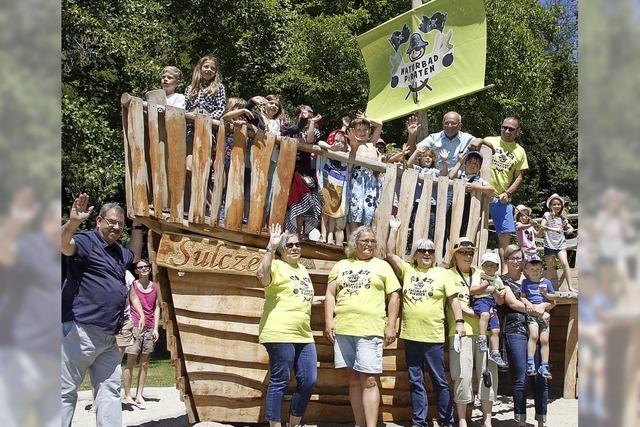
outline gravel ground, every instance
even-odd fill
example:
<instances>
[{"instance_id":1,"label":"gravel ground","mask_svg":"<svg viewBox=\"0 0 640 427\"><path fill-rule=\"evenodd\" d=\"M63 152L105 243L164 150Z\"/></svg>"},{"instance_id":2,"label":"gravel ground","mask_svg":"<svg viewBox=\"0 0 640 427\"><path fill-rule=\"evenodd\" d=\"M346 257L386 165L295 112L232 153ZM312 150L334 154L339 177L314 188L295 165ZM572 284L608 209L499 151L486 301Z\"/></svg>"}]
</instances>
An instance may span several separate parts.
<instances>
[{"instance_id":1,"label":"gravel ground","mask_svg":"<svg viewBox=\"0 0 640 427\"><path fill-rule=\"evenodd\" d=\"M146 410L123 405L123 425L133 427L184 427L189 426L185 412L184 404L180 401L179 393L175 388L167 387L145 387ZM578 400L558 399L549 403L547 427L578 427ZM90 412L91 402L91 391L80 392L72 427L95 427L95 415ZM493 427L513 427L511 399L504 396L494 407ZM528 403L527 413L530 427L538 426L534 422L534 411L533 403L531 399ZM196 423L197 427L217 427L226 426L224 424L209 422ZM353 425L323 423L316 427L350 427ZM480 420L481 412L477 408L473 413L474 422ZM386 427L398 426L398 424L386 423ZM470 426L480 426L478 422ZM313 424L307 427L315 427Z\"/></svg>"}]
</instances>

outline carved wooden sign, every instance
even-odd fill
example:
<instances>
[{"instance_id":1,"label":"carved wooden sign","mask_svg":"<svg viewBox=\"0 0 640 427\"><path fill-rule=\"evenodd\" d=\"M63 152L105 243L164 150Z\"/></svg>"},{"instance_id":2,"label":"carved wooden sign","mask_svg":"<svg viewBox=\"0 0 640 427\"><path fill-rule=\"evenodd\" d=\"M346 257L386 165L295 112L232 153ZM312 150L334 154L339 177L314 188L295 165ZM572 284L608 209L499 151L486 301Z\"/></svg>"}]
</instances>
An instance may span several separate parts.
<instances>
[{"instance_id":1,"label":"carved wooden sign","mask_svg":"<svg viewBox=\"0 0 640 427\"><path fill-rule=\"evenodd\" d=\"M156 263L160 266L183 271L212 273L217 272L229 274L250 275L255 275L265 251L241 246L215 239L169 233L163 233L157 254Z\"/></svg>"}]
</instances>

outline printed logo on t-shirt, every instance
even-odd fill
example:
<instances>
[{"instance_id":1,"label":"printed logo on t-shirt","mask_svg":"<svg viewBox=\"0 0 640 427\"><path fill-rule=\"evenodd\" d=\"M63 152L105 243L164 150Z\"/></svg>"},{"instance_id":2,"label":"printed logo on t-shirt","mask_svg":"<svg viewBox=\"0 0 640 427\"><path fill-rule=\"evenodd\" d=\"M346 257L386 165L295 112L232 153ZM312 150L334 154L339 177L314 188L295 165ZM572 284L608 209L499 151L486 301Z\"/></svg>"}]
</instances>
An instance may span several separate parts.
<instances>
[{"instance_id":1,"label":"printed logo on t-shirt","mask_svg":"<svg viewBox=\"0 0 640 427\"><path fill-rule=\"evenodd\" d=\"M367 270L361 270L357 271L349 270L341 272L341 279L339 282L339 291L344 289L346 295L348 296L357 295L359 290L364 289L370 289L371 285L371 272Z\"/></svg>"},{"instance_id":2,"label":"printed logo on t-shirt","mask_svg":"<svg viewBox=\"0 0 640 427\"><path fill-rule=\"evenodd\" d=\"M309 277L304 277L301 279L296 275L291 275L290 279L293 285L293 293L302 297L304 301L311 301L314 295L314 291Z\"/></svg>"},{"instance_id":3,"label":"printed logo on t-shirt","mask_svg":"<svg viewBox=\"0 0 640 427\"><path fill-rule=\"evenodd\" d=\"M404 294L411 300L415 303L420 302L427 297L432 297L434 293L433 284L433 280L429 277L423 277L422 280L419 276L415 275L410 277L411 286L404 289Z\"/></svg>"},{"instance_id":4,"label":"printed logo on t-shirt","mask_svg":"<svg viewBox=\"0 0 640 427\"><path fill-rule=\"evenodd\" d=\"M493 156L493 160L492 167L501 172L509 171L516 161L516 157L514 153L510 151L506 151L501 147L496 147L495 152Z\"/></svg>"}]
</instances>

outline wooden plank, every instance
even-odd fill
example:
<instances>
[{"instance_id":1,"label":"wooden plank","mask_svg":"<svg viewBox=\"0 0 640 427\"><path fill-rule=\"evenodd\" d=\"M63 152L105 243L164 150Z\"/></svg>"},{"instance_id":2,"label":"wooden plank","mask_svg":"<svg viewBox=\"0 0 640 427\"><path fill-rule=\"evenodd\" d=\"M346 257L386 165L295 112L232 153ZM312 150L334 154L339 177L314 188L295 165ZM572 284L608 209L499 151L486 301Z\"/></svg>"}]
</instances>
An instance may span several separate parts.
<instances>
[{"instance_id":1,"label":"wooden plank","mask_svg":"<svg viewBox=\"0 0 640 427\"><path fill-rule=\"evenodd\" d=\"M438 183L436 213L436 221L434 237L435 249L435 260L437 265L441 265L443 261L443 253L446 222L447 201L448 187L449 181L447 177L441 177L438 178Z\"/></svg>"},{"instance_id":2,"label":"wooden plank","mask_svg":"<svg viewBox=\"0 0 640 427\"><path fill-rule=\"evenodd\" d=\"M401 225L398 234L396 244L396 251L403 259L407 259L406 251L408 236L408 231L412 224L410 224L415 196L415 190L419 173L414 169L408 169L403 172L402 176L399 199L398 217L401 221Z\"/></svg>"},{"instance_id":3,"label":"wooden plank","mask_svg":"<svg viewBox=\"0 0 640 427\"><path fill-rule=\"evenodd\" d=\"M251 183L250 198L251 202L248 222L247 227L247 232L258 234L262 228L264 209L267 195L268 177L271 157L275 142L275 135L259 131L254 139L251 149Z\"/></svg>"},{"instance_id":4,"label":"wooden plank","mask_svg":"<svg viewBox=\"0 0 640 427\"><path fill-rule=\"evenodd\" d=\"M216 146L214 166L213 177L214 175L214 185L210 201L211 211L209 221L209 225L216 225L218 222L219 213L222 202L222 197L226 182L226 176L224 168L224 162L226 150L226 133L225 126L218 126L216 141Z\"/></svg>"},{"instance_id":5,"label":"wooden plank","mask_svg":"<svg viewBox=\"0 0 640 427\"><path fill-rule=\"evenodd\" d=\"M465 182L461 179L455 179L453 187L453 197L452 206L451 223L449 233L449 240L444 260L445 264L449 264L451 257L453 246L459 237L462 223L462 218L464 210L465 192Z\"/></svg>"},{"instance_id":6,"label":"wooden plank","mask_svg":"<svg viewBox=\"0 0 640 427\"><path fill-rule=\"evenodd\" d=\"M165 160L166 132L164 128L164 122L160 123L158 119L158 105L149 102L148 109L149 154L151 167L152 195L152 202L154 210L154 216L158 218L162 218L162 213L167 201L167 180Z\"/></svg>"},{"instance_id":7,"label":"wooden plank","mask_svg":"<svg viewBox=\"0 0 640 427\"><path fill-rule=\"evenodd\" d=\"M482 203L483 195L479 192L475 191L471 193L471 198L469 211L469 215L465 237L473 240L477 232L478 228L480 224L481 216Z\"/></svg>"},{"instance_id":8,"label":"wooden plank","mask_svg":"<svg viewBox=\"0 0 640 427\"><path fill-rule=\"evenodd\" d=\"M144 117L142 99L134 97L129 104L128 119L128 136L131 159L131 184L133 192L133 214L141 216L148 216L148 182L147 169L144 144L145 139L144 126Z\"/></svg>"},{"instance_id":9,"label":"wooden plank","mask_svg":"<svg viewBox=\"0 0 640 427\"><path fill-rule=\"evenodd\" d=\"M197 423L201 420L195 400L190 395L185 393L183 396L183 401L184 401L187 414L188 423L193 424Z\"/></svg>"},{"instance_id":10,"label":"wooden plank","mask_svg":"<svg viewBox=\"0 0 640 427\"><path fill-rule=\"evenodd\" d=\"M204 223L205 215L205 203L207 198L208 184L211 167L211 147L212 143L211 124L211 117L207 114L197 114L194 129L194 138L191 179L191 197L189 205L189 222Z\"/></svg>"},{"instance_id":11,"label":"wooden plank","mask_svg":"<svg viewBox=\"0 0 640 427\"><path fill-rule=\"evenodd\" d=\"M268 364L268 355L264 347L255 340L254 342L239 340L222 339L217 337L210 336L206 336L196 332L181 330L180 336L183 352L186 355L213 357L217 359Z\"/></svg>"},{"instance_id":12,"label":"wooden plank","mask_svg":"<svg viewBox=\"0 0 640 427\"><path fill-rule=\"evenodd\" d=\"M563 397L569 399L573 399L577 397L577 377L578 373L577 369L578 361L578 307L576 303L570 306L569 322L568 322L566 336L566 343L564 357L564 384Z\"/></svg>"},{"instance_id":13,"label":"wooden plank","mask_svg":"<svg viewBox=\"0 0 640 427\"><path fill-rule=\"evenodd\" d=\"M154 104L160 105L162 106L166 106L167 102L166 94L164 89L156 89L145 92L145 97L149 105Z\"/></svg>"},{"instance_id":14,"label":"wooden plank","mask_svg":"<svg viewBox=\"0 0 640 427\"><path fill-rule=\"evenodd\" d=\"M281 224L284 229L284 224L288 202L290 188L294 173L297 147L297 140L292 138L282 137L280 144L280 151L276 168L273 176L270 214L269 219L269 225L274 224Z\"/></svg>"},{"instance_id":15,"label":"wooden plank","mask_svg":"<svg viewBox=\"0 0 640 427\"><path fill-rule=\"evenodd\" d=\"M234 134L231 152L231 161L228 176L228 181L225 206L225 228L234 231L239 231L242 225L244 204L244 183L245 161L247 141L247 125L234 125Z\"/></svg>"},{"instance_id":16,"label":"wooden plank","mask_svg":"<svg viewBox=\"0 0 640 427\"><path fill-rule=\"evenodd\" d=\"M125 189L127 212L128 217L134 217L133 200L133 193L131 181L131 168L129 150L129 135L128 118L129 114L128 111L128 105L122 104L122 119L124 151L125 167L124 176L125 174Z\"/></svg>"},{"instance_id":17,"label":"wooden plank","mask_svg":"<svg viewBox=\"0 0 640 427\"><path fill-rule=\"evenodd\" d=\"M433 176L429 175L424 178L422 194L418 205L415 220L413 226L413 245L415 245L419 239L428 239L429 226L431 214L431 199L433 187Z\"/></svg>"},{"instance_id":18,"label":"wooden plank","mask_svg":"<svg viewBox=\"0 0 640 427\"><path fill-rule=\"evenodd\" d=\"M389 226L388 226L392 211L398 168L396 165L389 164L386 167L385 175L382 187L380 200L375 214L376 231L375 229L377 243L376 256L383 258L386 256L386 249L389 232Z\"/></svg>"},{"instance_id":19,"label":"wooden plank","mask_svg":"<svg viewBox=\"0 0 640 427\"><path fill-rule=\"evenodd\" d=\"M186 124L183 109L170 106L165 106L165 126L167 134L168 158L168 176L169 206L170 210L169 221L174 222L182 223L184 212L184 193L186 177Z\"/></svg>"},{"instance_id":20,"label":"wooden plank","mask_svg":"<svg viewBox=\"0 0 640 427\"><path fill-rule=\"evenodd\" d=\"M191 236L169 233L164 233L160 242L156 260L158 265L172 269L178 269L184 272L218 272L228 274L250 275L255 276L265 251L237 245L219 240L195 235Z\"/></svg>"}]
</instances>

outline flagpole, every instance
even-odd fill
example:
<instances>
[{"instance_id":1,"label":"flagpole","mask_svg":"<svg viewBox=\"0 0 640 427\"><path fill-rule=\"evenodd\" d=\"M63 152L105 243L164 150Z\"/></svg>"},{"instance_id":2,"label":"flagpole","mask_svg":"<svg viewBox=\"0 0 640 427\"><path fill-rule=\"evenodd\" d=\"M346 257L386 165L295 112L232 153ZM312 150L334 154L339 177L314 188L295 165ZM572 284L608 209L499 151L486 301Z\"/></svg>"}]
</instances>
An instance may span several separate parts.
<instances>
[{"instance_id":1,"label":"flagpole","mask_svg":"<svg viewBox=\"0 0 640 427\"><path fill-rule=\"evenodd\" d=\"M428 119L427 110L423 109L415 113L419 124L421 125L418 130L416 138L416 143L420 142L429 135L428 130ZM411 0L411 9L415 9L423 5L423 0Z\"/></svg>"}]
</instances>

